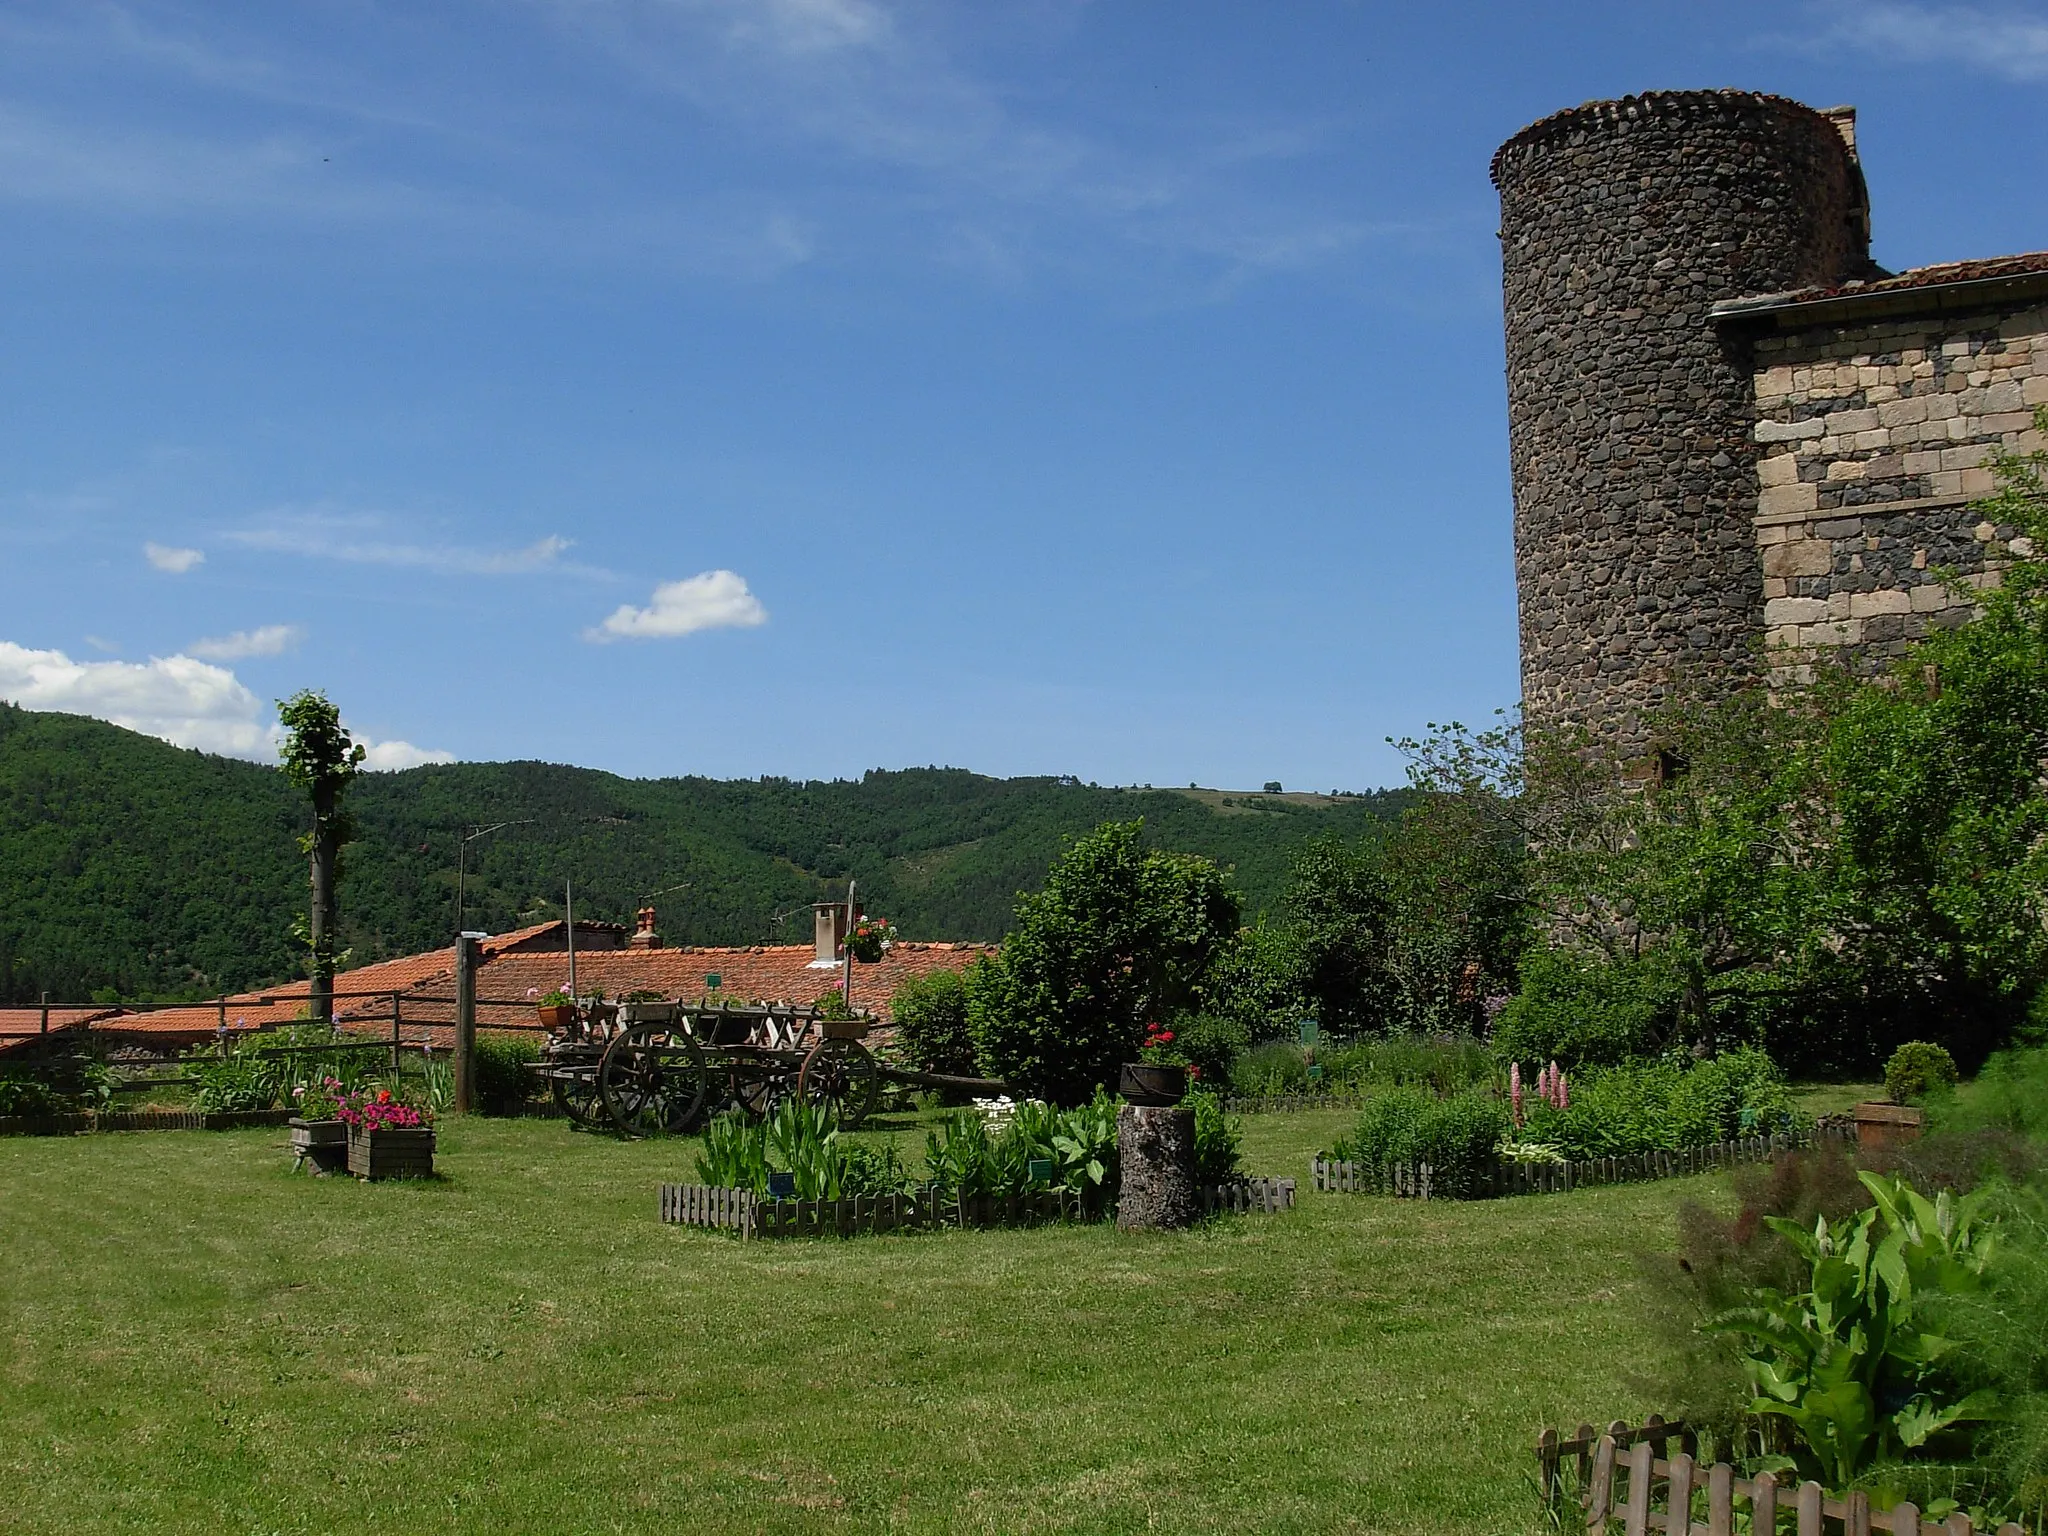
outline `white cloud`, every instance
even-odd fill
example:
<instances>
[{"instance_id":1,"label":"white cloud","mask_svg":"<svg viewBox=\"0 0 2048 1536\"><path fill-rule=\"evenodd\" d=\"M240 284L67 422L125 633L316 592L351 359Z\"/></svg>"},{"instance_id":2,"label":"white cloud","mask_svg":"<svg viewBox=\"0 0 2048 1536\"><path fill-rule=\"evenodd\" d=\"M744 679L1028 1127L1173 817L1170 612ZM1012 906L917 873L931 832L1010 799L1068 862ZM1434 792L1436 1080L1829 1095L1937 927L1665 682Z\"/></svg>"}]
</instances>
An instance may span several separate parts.
<instances>
[{"instance_id":1,"label":"white cloud","mask_svg":"<svg viewBox=\"0 0 2048 1536\"><path fill-rule=\"evenodd\" d=\"M274 764L282 735L273 711L227 669L186 655L150 659L147 663L77 661L57 650L34 650L0 640L0 699L30 710L64 712L100 719L189 748ZM405 741L374 742L357 733L354 738L366 747L366 767L373 771L391 771L426 763L454 762L452 752L419 748Z\"/></svg>"},{"instance_id":2,"label":"white cloud","mask_svg":"<svg viewBox=\"0 0 2048 1536\"><path fill-rule=\"evenodd\" d=\"M1859 0L1854 5L1832 0L1818 9L1833 22L1824 35L1813 42L1811 51L1828 51L1845 46L1900 61L1915 63L1955 63L2014 80L2048 80L2048 17L2012 6L1985 7L1918 4L1903 0Z\"/></svg>"},{"instance_id":3,"label":"white cloud","mask_svg":"<svg viewBox=\"0 0 2048 1536\"><path fill-rule=\"evenodd\" d=\"M457 761L454 754L445 750L423 749L401 740L376 743L357 736L366 745L365 770L375 772L397 771L427 764L445 764Z\"/></svg>"},{"instance_id":4,"label":"white cloud","mask_svg":"<svg viewBox=\"0 0 2048 1536\"><path fill-rule=\"evenodd\" d=\"M88 715L191 748L239 757L274 760L277 729L266 706L228 670L185 656L149 659L148 663L75 661L59 650L32 650L0 640L0 697L25 708Z\"/></svg>"},{"instance_id":5,"label":"white cloud","mask_svg":"<svg viewBox=\"0 0 2048 1536\"><path fill-rule=\"evenodd\" d=\"M306 631L298 625L278 624L263 626L251 631L238 631L226 636L196 640L187 647L188 654L210 661L229 661L251 657L275 656L296 648L305 638Z\"/></svg>"},{"instance_id":6,"label":"white cloud","mask_svg":"<svg viewBox=\"0 0 2048 1536\"><path fill-rule=\"evenodd\" d=\"M149 563L157 570L172 574L184 574L205 561L203 551L191 548L168 547L153 542L145 542L144 553Z\"/></svg>"},{"instance_id":7,"label":"white cloud","mask_svg":"<svg viewBox=\"0 0 2048 1536\"><path fill-rule=\"evenodd\" d=\"M558 558L572 546L572 541L552 534L520 549L493 550L396 542L379 536L384 520L374 515L279 512L262 526L232 532L227 536L246 547L300 556L429 570L445 574L476 575L516 575L552 570L570 570L587 575L583 568L561 566Z\"/></svg>"},{"instance_id":8,"label":"white cloud","mask_svg":"<svg viewBox=\"0 0 2048 1536\"><path fill-rule=\"evenodd\" d=\"M757 626L767 621L767 610L750 591L744 578L729 570L716 570L657 586L647 608L622 605L599 625L585 631L584 639L600 643L620 638L673 638L712 628Z\"/></svg>"}]
</instances>

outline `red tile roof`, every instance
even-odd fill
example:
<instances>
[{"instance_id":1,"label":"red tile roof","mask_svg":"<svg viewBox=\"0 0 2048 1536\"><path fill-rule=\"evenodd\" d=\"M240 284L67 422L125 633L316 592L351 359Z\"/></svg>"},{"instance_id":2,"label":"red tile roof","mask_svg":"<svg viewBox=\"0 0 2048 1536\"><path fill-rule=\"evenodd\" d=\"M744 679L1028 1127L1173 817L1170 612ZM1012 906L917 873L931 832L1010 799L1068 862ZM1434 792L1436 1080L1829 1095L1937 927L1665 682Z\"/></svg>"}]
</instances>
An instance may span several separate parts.
<instances>
[{"instance_id":1,"label":"red tile roof","mask_svg":"<svg viewBox=\"0 0 2048 1536\"><path fill-rule=\"evenodd\" d=\"M224 1019L230 1031L273 1027L292 1022L307 1005L311 983L299 979L257 992L239 994L220 1001L122 1014L95 1024L96 1030L119 1036L211 1038ZM335 986L337 1018L389 1016L389 994L418 988L421 983L445 975L451 987L455 956L453 947L367 964L337 974ZM559 919L487 938L481 945L484 962L542 939L553 937L563 927ZM586 928L622 937L626 930L618 924L588 924L579 918L576 925L580 936Z\"/></svg>"},{"instance_id":2,"label":"red tile roof","mask_svg":"<svg viewBox=\"0 0 2048 1536\"><path fill-rule=\"evenodd\" d=\"M670 998L697 1000L707 991L707 977L717 975L722 996L753 1001L807 1004L841 985L840 965L816 966L814 945L653 948L580 948L585 923L578 919L578 990L600 987L610 997L646 989ZM405 1037L445 1043L453 1018L455 952L452 947L357 967L336 975L336 1019L356 1032L381 1034L389 1028L392 994L399 994ZM532 1025L536 997L568 984L567 952L537 945L559 939L558 920L485 939L477 985L479 1025ZM223 1018L232 1032L292 1023L306 1006L310 985L302 980L220 1001L138 1012L109 1011L91 1027L113 1036L167 1044L213 1038ZM889 1022L888 1001L906 980L941 970L961 970L996 949L992 944L897 942L873 965L853 965L853 1004ZM623 937L626 930L610 923L602 928Z\"/></svg>"},{"instance_id":3,"label":"red tile roof","mask_svg":"<svg viewBox=\"0 0 2048 1536\"><path fill-rule=\"evenodd\" d=\"M2001 257L1930 265L1885 277L1752 296L1726 301L1713 307L1715 315L1730 318L1830 300L1848 300L1947 288L1959 285L2027 277L2048 272L2048 250Z\"/></svg>"},{"instance_id":4,"label":"red tile roof","mask_svg":"<svg viewBox=\"0 0 2048 1536\"><path fill-rule=\"evenodd\" d=\"M46 1010L38 1007L0 1008L0 1054L45 1036ZM121 1011L113 1007L51 1007L47 1012L47 1033L54 1034L107 1018Z\"/></svg>"}]
</instances>

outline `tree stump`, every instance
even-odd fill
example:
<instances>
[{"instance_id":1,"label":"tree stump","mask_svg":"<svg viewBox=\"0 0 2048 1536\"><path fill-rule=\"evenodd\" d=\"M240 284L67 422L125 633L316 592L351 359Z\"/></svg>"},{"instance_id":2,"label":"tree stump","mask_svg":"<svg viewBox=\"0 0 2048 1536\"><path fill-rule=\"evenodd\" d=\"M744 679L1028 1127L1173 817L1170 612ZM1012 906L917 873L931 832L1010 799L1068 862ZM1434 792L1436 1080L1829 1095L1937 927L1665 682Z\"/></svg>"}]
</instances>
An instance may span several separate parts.
<instances>
[{"instance_id":1,"label":"tree stump","mask_svg":"<svg viewBox=\"0 0 2048 1536\"><path fill-rule=\"evenodd\" d=\"M1117 1225L1121 1229L1175 1229L1191 1225L1201 1214L1195 1176L1194 1111L1186 1106L1157 1106L1121 1105L1118 1114L1118 1153L1120 1172Z\"/></svg>"}]
</instances>

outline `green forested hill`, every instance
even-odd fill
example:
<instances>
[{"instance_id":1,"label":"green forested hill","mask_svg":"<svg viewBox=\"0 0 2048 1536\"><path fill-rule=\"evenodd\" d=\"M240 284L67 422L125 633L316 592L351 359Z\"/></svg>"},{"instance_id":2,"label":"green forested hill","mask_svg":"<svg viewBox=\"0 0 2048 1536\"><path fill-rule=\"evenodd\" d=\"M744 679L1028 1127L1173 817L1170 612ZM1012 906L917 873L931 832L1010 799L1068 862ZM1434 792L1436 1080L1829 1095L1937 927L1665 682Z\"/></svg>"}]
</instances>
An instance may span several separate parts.
<instances>
[{"instance_id":1,"label":"green forested hill","mask_svg":"<svg viewBox=\"0 0 2048 1536\"><path fill-rule=\"evenodd\" d=\"M997 780L950 768L869 773L857 781L628 780L593 770L536 763L470 763L363 777L351 797L360 836L343 854L343 936L359 961L444 945L456 927L457 839L463 827L531 818L468 846L467 926L498 930L559 913L564 880L574 881L579 916L629 922L639 900L653 895L669 943L743 943L808 939L810 901L841 893L852 874L870 911L889 916L906 938L999 938L1018 890L1036 887L1064 837L1108 820L1142 817L1156 846L1207 854L1233 869L1249 915L1275 906L1295 843L1325 829L1356 837L1399 806L1399 792L1330 800L1103 789L1050 778ZM304 904L303 805L275 769L180 749L96 720L0 707L0 979L7 1001L84 998L109 987L126 996L201 995L295 975L289 926Z\"/></svg>"}]
</instances>

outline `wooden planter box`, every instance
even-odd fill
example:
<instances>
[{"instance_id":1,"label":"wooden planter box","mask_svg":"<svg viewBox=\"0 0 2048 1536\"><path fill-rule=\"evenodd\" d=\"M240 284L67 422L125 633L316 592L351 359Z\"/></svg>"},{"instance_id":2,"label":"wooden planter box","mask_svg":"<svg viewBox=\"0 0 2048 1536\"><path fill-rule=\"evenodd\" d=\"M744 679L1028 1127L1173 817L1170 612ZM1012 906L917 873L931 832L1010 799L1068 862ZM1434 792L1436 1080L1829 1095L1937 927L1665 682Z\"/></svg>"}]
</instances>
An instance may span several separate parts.
<instances>
[{"instance_id":1,"label":"wooden planter box","mask_svg":"<svg viewBox=\"0 0 2048 1536\"><path fill-rule=\"evenodd\" d=\"M431 1128L387 1129L371 1130L350 1129L347 1138L347 1168L352 1175L369 1180L432 1176L436 1134Z\"/></svg>"},{"instance_id":2,"label":"wooden planter box","mask_svg":"<svg viewBox=\"0 0 2048 1536\"><path fill-rule=\"evenodd\" d=\"M1921 1109L1879 1101L1858 1104L1853 1111L1858 1148L1865 1151L1883 1150L1904 1145L1918 1139L1924 1124L1924 1113Z\"/></svg>"},{"instance_id":3,"label":"wooden planter box","mask_svg":"<svg viewBox=\"0 0 2048 1536\"><path fill-rule=\"evenodd\" d=\"M837 1040L864 1040L870 1032L869 1020L861 1019L840 1020L836 1019L821 1020L822 1038Z\"/></svg>"},{"instance_id":4,"label":"wooden planter box","mask_svg":"<svg viewBox=\"0 0 2048 1536\"><path fill-rule=\"evenodd\" d=\"M325 1174L340 1171L348 1165L348 1127L339 1119L309 1121L295 1117L289 1123L295 1169L311 1162L316 1173Z\"/></svg>"}]
</instances>

